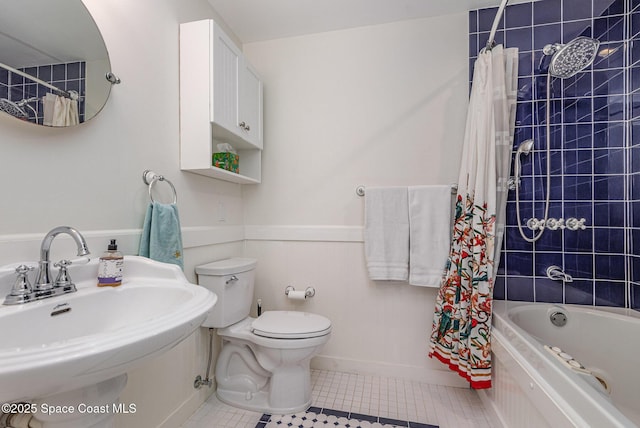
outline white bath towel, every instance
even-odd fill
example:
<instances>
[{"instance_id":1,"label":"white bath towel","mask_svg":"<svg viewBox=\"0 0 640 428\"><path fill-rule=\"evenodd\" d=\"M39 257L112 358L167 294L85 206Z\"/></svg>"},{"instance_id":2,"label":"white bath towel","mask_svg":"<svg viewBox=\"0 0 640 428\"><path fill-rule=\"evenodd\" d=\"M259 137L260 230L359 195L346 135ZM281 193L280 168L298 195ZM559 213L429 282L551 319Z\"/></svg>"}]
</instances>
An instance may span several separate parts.
<instances>
[{"instance_id":1,"label":"white bath towel","mask_svg":"<svg viewBox=\"0 0 640 428\"><path fill-rule=\"evenodd\" d=\"M409 228L407 187L367 187L365 199L365 227L364 231L365 245L365 253L369 275L372 280L395 280L406 281L408 277L409 249Z\"/></svg>"},{"instance_id":2,"label":"white bath towel","mask_svg":"<svg viewBox=\"0 0 640 428\"><path fill-rule=\"evenodd\" d=\"M409 284L420 286L439 287L444 271L450 247L450 221L452 216L451 199L451 185L433 185L431 186L409 186L408 193L410 231Z\"/></svg>"}]
</instances>

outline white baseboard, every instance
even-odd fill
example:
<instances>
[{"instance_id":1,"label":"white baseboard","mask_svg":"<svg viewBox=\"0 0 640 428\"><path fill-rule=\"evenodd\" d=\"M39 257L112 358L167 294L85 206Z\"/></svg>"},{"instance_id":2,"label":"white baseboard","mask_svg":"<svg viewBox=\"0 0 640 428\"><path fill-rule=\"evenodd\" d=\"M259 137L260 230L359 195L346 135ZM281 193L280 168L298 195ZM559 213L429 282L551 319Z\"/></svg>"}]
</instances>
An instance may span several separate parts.
<instances>
[{"instance_id":1,"label":"white baseboard","mask_svg":"<svg viewBox=\"0 0 640 428\"><path fill-rule=\"evenodd\" d=\"M425 367L391 364L382 362L357 360L319 355L312 359L311 366L314 369L354 373L365 375L375 375L399 378L417 381L432 384L454 387L465 388L469 388L469 384L457 374L448 370L444 370L430 369Z\"/></svg>"},{"instance_id":2,"label":"white baseboard","mask_svg":"<svg viewBox=\"0 0 640 428\"><path fill-rule=\"evenodd\" d=\"M160 428L178 428L182 426L186 420L194 414L198 409L215 391L215 387L208 388L210 387L203 386L201 389L193 391L191 395L177 408L157 427Z\"/></svg>"},{"instance_id":3,"label":"white baseboard","mask_svg":"<svg viewBox=\"0 0 640 428\"><path fill-rule=\"evenodd\" d=\"M413 380L426 383L452 387L469 388L468 383L455 373L450 371L430 369L423 367L390 364L381 362L346 359L319 355L312 359L311 364L312 369L327 370L368 375L385 376ZM178 428L215 392L215 386L211 388L204 387L200 390L196 390L158 426L160 428Z\"/></svg>"}]
</instances>

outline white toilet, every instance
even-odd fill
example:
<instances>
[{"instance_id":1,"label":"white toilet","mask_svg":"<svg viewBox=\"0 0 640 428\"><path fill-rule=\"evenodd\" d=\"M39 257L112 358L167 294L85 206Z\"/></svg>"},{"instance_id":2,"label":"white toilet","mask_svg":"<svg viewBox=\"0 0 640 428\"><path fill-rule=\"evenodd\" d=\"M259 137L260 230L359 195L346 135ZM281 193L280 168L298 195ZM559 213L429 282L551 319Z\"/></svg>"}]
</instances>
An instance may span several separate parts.
<instances>
[{"instance_id":1,"label":"white toilet","mask_svg":"<svg viewBox=\"0 0 640 428\"><path fill-rule=\"evenodd\" d=\"M330 338L331 320L319 315L294 311L267 311L257 318L249 317L253 296L256 260L247 258L232 258L195 267L199 283L219 296L218 300L202 327L218 329L217 333L223 340L223 346L216 363L215 374L217 385L216 394L221 401L240 408L274 414L295 413L306 409L311 405L310 361Z\"/></svg>"}]
</instances>

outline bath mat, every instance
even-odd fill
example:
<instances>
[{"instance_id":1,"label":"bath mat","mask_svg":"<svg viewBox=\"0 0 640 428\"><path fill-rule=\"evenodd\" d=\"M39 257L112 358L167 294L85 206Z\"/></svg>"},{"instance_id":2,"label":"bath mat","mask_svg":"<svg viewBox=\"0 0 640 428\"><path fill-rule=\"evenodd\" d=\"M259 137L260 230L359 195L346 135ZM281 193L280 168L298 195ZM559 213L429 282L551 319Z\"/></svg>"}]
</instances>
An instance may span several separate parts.
<instances>
[{"instance_id":1,"label":"bath mat","mask_svg":"<svg viewBox=\"0 0 640 428\"><path fill-rule=\"evenodd\" d=\"M283 427L304 428L309 427L332 428L364 428L377 427L394 428L398 427L417 428L438 428L438 425L434 425L360 414L315 407L310 407L306 412L289 415L277 415L263 414L255 428L279 428Z\"/></svg>"}]
</instances>

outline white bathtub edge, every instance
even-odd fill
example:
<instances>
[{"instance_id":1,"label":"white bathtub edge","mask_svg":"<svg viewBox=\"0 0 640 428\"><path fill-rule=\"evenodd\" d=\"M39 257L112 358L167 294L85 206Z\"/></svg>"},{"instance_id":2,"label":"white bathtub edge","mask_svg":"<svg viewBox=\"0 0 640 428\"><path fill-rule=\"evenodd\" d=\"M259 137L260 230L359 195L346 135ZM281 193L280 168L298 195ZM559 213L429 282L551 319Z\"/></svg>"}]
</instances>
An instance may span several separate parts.
<instances>
[{"instance_id":1,"label":"white bathtub edge","mask_svg":"<svg viewBox=\"0 0 640 428\"><path fill-rule=\"evenodd\" d=\"M520 399L527 400L530 406L534 406L546 423L552 426L601 427L636 427L609 402L603 401L589 384L575 373L565 367L543 349L542 345L509 320L508 309L524 304L533 305L544 305L539 303L527 303L495 301L494 306L494 324L492 330L492 348L496 368L499 359L512 379L522 391L523 395ZM491 393L484 398L491 399ZM528 354L525 358L522 350ZM493 407L501 405L497 402Z\"/></svg>"}]
</instances>

